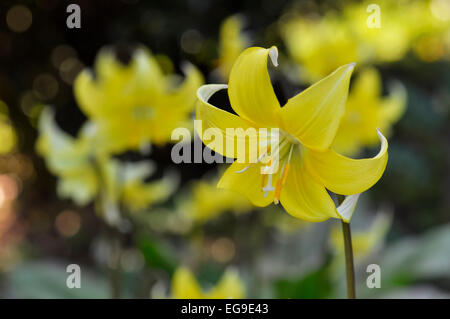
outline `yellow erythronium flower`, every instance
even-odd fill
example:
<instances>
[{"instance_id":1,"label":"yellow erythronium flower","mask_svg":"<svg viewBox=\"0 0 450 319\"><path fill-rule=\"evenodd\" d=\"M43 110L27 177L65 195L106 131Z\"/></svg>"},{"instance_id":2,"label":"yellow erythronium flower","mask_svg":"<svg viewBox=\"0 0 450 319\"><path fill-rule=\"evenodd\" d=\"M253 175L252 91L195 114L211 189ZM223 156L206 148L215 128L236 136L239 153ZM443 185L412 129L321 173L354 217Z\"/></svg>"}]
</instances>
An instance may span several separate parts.
<instances>
[{"instance_id":1,"label":"yellow erythronium flower","mask_svg":"<svg viewBox=\"0 0 450 319\"><path fill-rule=\"evenodd\" d=\"M95 71L95 80L90 71L84 70L75 80L74 89L77 100L81 108L98 127L101 136L105 136L105 140L101 143L103 148L116 152L132 149L139 149L145 142L160 145L170 141L172 129L189 125L189 114L192 110L195 100L195 91L203 82L202 74L193 66L187 63L184 67L186 78L182 84L176 85L181 81L173 74L166 75L162 71L156 60L147 50L140 48L135 53L130 63L126 66L117 61L112 52L105 50L100 53L96 61Z\"/></svg>"},{"instance_id":2,"label":"yellow erythronium flower","mask_svg":"<svg viewBox=\"0 0 450 319\"><path fill-rule=\"evenodd\" d=\"M215 178L211 180L201 180L193 182L191 186L191 194L180 200L179 205L180 212L181 212L189 218L198 222L204 222L215 218L227 211L237 213L249 212L253 207L247 198L242 195L232 191L220 189L217 188L217 179Z\"/></svg>"},{"instance_id":3,"label":"yellow erythronium flower","mask_svg":"<svg viewBox=\"0 0 450 319\"><path fill-rule=\"evenodd\" d=\"M240 15L232 15L224 20L220 28L219 49L218 70L222 79L228 79L229 73L233 64L239 55L248 45L249 41L246 35L242 32L243 24L243 17Z\"/></svg>"},{"instance_id":4,"label":"yellow erythronium flower","mask_svg":"<svg viewBox=\"0 0 450 319\"><path fill-rule=\"evenodd\" d=\"M385 135L390 136L391 126L403 115L406 105L406 93L404 88L399 84L394 86L390 96L385 98L381 97L382 91L380 74L374 68L367 68L361 72L353 86L348 98L346 112L341 122L332 147L339 152L348 155L355 155L363 146L372 146L378 142L378 137L376 131L378 127Z\"/></svg>"},{"instance_id":5,"label":"yellow erythronium flower","mask_svg":"<svg viewBox=\"0 0 450 319\"><path fill-rule=\"evenodd\" d=\"M405 0L399 1L379 0L375 2L369 0L361 2L351 2L345 5L339 13L330 11L322 17L316 17L295 15L280 22L281 35L284 40L290 56L298 65L300 71L299 76L301 81L310 83L323 77L341 65L351 62L356 62L360 65L398 61L412 48L416 48L417 55L426 61L433 61L441 58L448 54L444 40L450 26L447 10L449 6L446 0L440 1Z\"/></svg>"},{"instance_id":6,"label":"yellow erythronium flower","mask_svg":"<svg viewBox=\"0 0 450 319\"><path fill-rule=\"evenodd\" d=\"M159 180L146 183L143 181L155 171L151 161L124 163L96 152L97 140L98 135L92 129L91 122L86 123L82 128L80 133L76 138L71 136L60 129L54 119L54 115L49 108L45 108L40 115L39 126L40 134L36 145L38 153L46 159L47 166L52 173L59 177L57 186L58 194L64 198L71 198L77 205L85 205L97 198L101 198L102 211L106 214L113 214L120 202L132 212L145 209L151 205L165 200L173 192L177 185L177 181L174 175L168 175ZM104 216L113 220L118 216Z\"/></svg>"},{"instance_id":7,"label":"yellow erythronium flower","mask_svg":"<svg viewBox=\"0 0 450 319\"><path fill-rule=\"evenodd\" d=\"M228 93L232 107L238 116L219 109L208 103L208 99L218 90L225 89L227 85L204 85L197 92L199 100L196 107L196 116L202 123L202 130L196 128L204 143L224 156L236 158L234 151L238 140L243 138L237 134L229 135L226 129L235 128L279 128L279 142L272 146L268 140L261 139L263 153L255 163L243 163L239 160L234 162L227 170L219 182L218 187L234 190L247 196L255 206L266 206L273 202L281 202L286 211L296 217L310 221L322 221L332 217L341 218L327 190L344 195L358 194L368 189L378 181L383 173L387 163L387 139L379 132L381 150L374 158L357 160L342 156L330 148L344 113L350 78L354 64L344 65L328 76L289 100L284 107L280 106L271 83L267 67L268 56L277 65L277 47L268 49L253 47L244 51L239 57L232 68L228 88ZM211 135L202 133L212 127L216 133L222 132L223 143L210 143ZM249 159L255 158L254 154L250 154Z\"/></svg>"},{"instance_id":8,"label":"yellow erythronium flower","mask_svg":"<svg viewBox=\"0 0 450 319\"><path fill-rule=\"evenodd\" d=\"M281 34L286 44L289 53L293 60L298 64L300 77L303 82L311 83L320 79L334 70L341 65L347 64L351 62L356 62L360 63L365 60L365 55L361 56L358 42L353 35L351 30L347 26L345 22L331 14L320 19L297 17L286 22L281 25Z\"/></svg>"},{"instance_id":9,"label":"yellow erythronium flower","mask_svg":"<svg viewBox=\"0 0 450 319\"><path fill-rule=\"evenodd\" d=\"M193 274L186 268L182 267L177 270L174 275L172 281L172 296L176 299L231 299L229 298L237 299L241 299L245 297L245 291L243 283L239 278L237 272L233 270L227 270L223 275L219 282L213 287L207 291L203 291Z\"/></svg>"},{"instance_id":10,"label":"yellow erythronium flower","mask_svg":"<svg viewBox=\"0 0 450 319\"><path fill-rule=\"evenodd\" d=\"M61 130L55 121L53 112L48 108L44 108L39 119L39 136L36 144L37 152L45 158L47 166L51 173L59 177L57 185L57 190L60 197L67 198L71 198L77 205L84 205L91 201L98 192L100 187L98 182L97 173L90 156L91 152L91 145L87 139L73 137Z\"/></svg>"}]
</instances>

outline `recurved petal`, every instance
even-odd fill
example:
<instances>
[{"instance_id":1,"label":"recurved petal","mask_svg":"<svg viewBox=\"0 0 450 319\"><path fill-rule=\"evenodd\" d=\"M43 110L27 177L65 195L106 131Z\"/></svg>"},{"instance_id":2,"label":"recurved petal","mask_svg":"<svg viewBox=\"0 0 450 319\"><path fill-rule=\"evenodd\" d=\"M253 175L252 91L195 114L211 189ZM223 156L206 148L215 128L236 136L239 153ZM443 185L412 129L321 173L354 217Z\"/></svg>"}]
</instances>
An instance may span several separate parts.
<instances>
[{"instance_id":1,"label":"recurved petal","mask_svg":"<svg viewBox=\"0 0 450 319\"><path fill-rule=\"evenodd\" d=\"M312 222L318 222L323 221L331 217L337 218L338 217L335 205L326 190L324 186L317 182L314 178L305 168L302 163L302 157L299 152L294 150L291 162L291 168L287 176L285 184L281 192L280 202L289 214L297 218Z\"/></svg>"},{"instance_id":2,"label":"recurved petal","mask_svg":"<svg viewBox=\"0 0 450 319\"><path fill-rule=\"evenodd\" d=\"M242 117L259 125L267 127L278 126L279 118L280 105L276 96L269 77L267 62L269 55L275 67L278 65L277 60L278 52L276 46L269 49L258 47L247 48L238 58L231 69L229 81L229 88L228 92L231 105L235 112Z\"/></svg>"},{"instance_id":3,"label":"recurved petal","mask_svg":"<svg viewBox=\"0 0 450 319\"><path fill-rule=\"evenodd\" d=\"M302 92L290 99L281 110L282 122L284 130L298 138L302 144L312 149L323 150L329 147L335 136L341 119L345 112L345 106L348 93L350 77L355 64L353 63L340 67L327 77L316 83Z\"/></svg>"},{"instance_id":4,"label":"recurved petal","mask_svg":"<svg viewBox=\"0 0 450 319\"><path fill-rule=\"evenodd\" d=\"M209 98L217 91L228 88L226 85L204 85L198 89L197 94L198 101L196 107L196 119L202 121L195 124L195 129L205 145L224 156L232 158L236 158L239 150L246 154L249 160L257 157L258 138L257 131L249 122L235 115L220 109L207 102ZM243 132L248 132L249 139ZM248 148L244 147L248 144Z\"/></svg>"},{"instance_id":5,"label":"recurved petal","mask_svg":"<svg viewBox=\"0 0 450 319\"><path fill-rule=\"evenodd\" d=\"M270 175L266 176L264 186L262 183L263 178L261 172L262 164L260 163L249 164L245 163L238 163L236 160L225 172L222 176L217 186L220 188L228 189L239 193L247 197L253 205L260 207L264 207L273 202L274 196L274 191L269 191L266 197L263 188L268 185L274 187L279 176L279 171L272 176L272 183L268 184Z\"/></svg>"},{"instance_id":6,"label":"recurved petal","mask_svg":"<svg viewBox=\"0 0 450 319\"><path fill-rule=\"evenodd\" d=\"M133 58L131 62L132 77L133 85L140 89L147 91L147 94L154 98L159 94L163 93L165 79L163 71L162 71L158 62L154 56L152 55L150 51L143 47L141 47L134 53Z\"/></svg>"},{"instance_id":7,"label":"recurved petal","mask_svg":"<svg viewBox=\"0 0 450 319\"><path fill-rule=\"evenodd\" d=\"M391 87L391 91L389 97L383 100L381 107L381 116L382 120L389 123L393 123L402 117L405 111L407 102L407 93L405 87L399 82L394 82Z\"/></svg>"},{"instance_id":8,"label":"recurved petal","mask_svg":"<svg viewBox=\"0 0 450 319\"><path fill-rule=\"evenodd\" d=\"M331 149L324 151L307 150L307 154L304 157L305 166L326 188L337 194L350 195L360 193L366 190L375 184L381 177L386 167L388 156L388 142L381 132L377 131L382 144L379 152L374 158L360 159L352 159L339 154Z\"/></svg>"},{"instance_id":9,"label":"recurved petal","mask_svg":"<svg viewBox=\"0 0 450 319\"><path fill-rule=\"evenodd\" d=\"M91 71L85 69L77 76L74 82L74 94L79 106L86 115L92 117L92 116L96 117L101 115L102 106L104 103L101 90L97 87L97 83L94 80Z\"/></svg>"}]
</instances>

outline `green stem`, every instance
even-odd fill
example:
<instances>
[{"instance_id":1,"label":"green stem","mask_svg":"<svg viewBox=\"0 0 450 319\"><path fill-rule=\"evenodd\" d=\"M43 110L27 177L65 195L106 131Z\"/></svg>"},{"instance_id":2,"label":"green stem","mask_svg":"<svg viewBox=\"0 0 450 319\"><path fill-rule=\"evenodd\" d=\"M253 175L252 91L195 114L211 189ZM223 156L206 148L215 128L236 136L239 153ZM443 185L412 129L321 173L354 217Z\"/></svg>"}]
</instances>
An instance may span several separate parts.
<instances>
[{"instance_id":1,"label":"green stem","mask_svg":"<svg viewBox=\"0 0 450 319\"><path fill-rule=\"evenodd\" d=\"M351 234L350 224L345 222L342 219L342 227L344 240L345 254L346 275L347 287L347 293L349 299L356 299L355 278L355 272L354 267L353 254Z\"/></svg>"}]
</instances>

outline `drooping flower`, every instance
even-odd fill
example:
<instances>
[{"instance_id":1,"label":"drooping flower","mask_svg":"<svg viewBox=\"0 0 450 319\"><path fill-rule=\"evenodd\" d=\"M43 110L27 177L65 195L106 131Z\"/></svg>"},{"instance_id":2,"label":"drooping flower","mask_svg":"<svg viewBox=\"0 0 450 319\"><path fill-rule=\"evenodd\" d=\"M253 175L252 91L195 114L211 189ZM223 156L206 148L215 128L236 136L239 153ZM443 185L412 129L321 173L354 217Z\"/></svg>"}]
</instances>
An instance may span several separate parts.
<instances>
[{"instance_id":1,"label":"drooping flower","mask_svg":"<svg viewBox=\"0 0 450 319\"><path fill-rule=\"evenodd\" d=\"M355 160L341 155L330 148L344 113L350 78L354 64L344 65L328 76L292 98L281 108L271 83L267 67L268 56L277 66L277 47L268 49L253 47L244 51L237 60L232 68L228 85L204 85L197 91L198 99L196 110L197 119L202 120L201 130L197 125L197 132L205 144L217 152L227 157L236 158L235 146L247 138L239 134L228 134L227 129L253 129L259 141L259 149L256 154L251 143L245 143L247 153L246 160L238 158L227 170L218 183L218 187L234 190L247 196L254 205L261 206L281 202L286 211L295 217L316 222L325 220L331 217L341 218L336 207L327 190L344 195L359 194L372 186L381 178L387 163L387 139L378 131L382 147L374 158ZM231 105L237 115L226 112L208 103L208 99L216 92L227 88ZM272 140L257 133L259 128L278 128L279 142L272 144ZM209 128L220 134L220 143L214 140L218 136L204 133Z\"/></svg>"},{"instance_id":2,"label":"drooping flower","mask_svg":"<svg viewBox=\"0 0 450 319\"><path fill-rule=\"evenodd\" d=\"M174 74L164 74L155 57L150 54L146 49L140 48L135 52L129 65L124 65L117 61L112 52L104 49L98 56L95 67L95 77L88 69L81 72L75 81L74 88L76 98L82 111L97 125L101 136L106 137L99 146L111 152L121 152L127 150L137 150L147 143L162 145L170 141L172 129L179 127L190 127L189 114L193 110L195 99L195 91L203 82L203 78L200 72L191 64L184 64L183 70L187 78L180 84L180 79Z\"/></svg>"},{"instance_id":3,"label":"drooping flower","mask_svg":"<svg viewBox=\"0 0 450 319\"><path fill-rule=\"evenodd\" d=\"M378 140L376 129L380 129L386 136L390 135L392 126L403 115L406 105L406 92L402 85L398 83L392 87L391 94L387 97L382 97L381 79L379 73L373 68L367 68L360 73L350 92L347 103L346 112L342 119L336 136L333 142L333 148L340 153L348 155L356 155L361 148L367 146L374 146Z\"/></svg>"},{"instance_id":4,"label":"drooping flower","mask_svg":"<svg viewBox=\"0 0 450 319\"><path fill-rule=\"evenodd\" d=\"M90 158L91 148L88 139L82 138L76 138L61 130L55 121L53 112L48 108L44 108L39 119L39 136L36 145L37 152L45 158L48 169L53 174L59 177L57 185L57 193L63 198L71 198L77 205L84 205L90 202L98 192L100 187L98 182L96 170ZM84 134L80 132L80 136Z\"/></svg>"},{"instance_id":5,"label":"drooping flower","mask_svg":"<svg viewBox=\"0 0 450 319\"><path fill-rule=\"evenodd\" d=\"M245 297L245 291L244 286L236 271L230 269L225 272L219 282L213 287L207 290L203 290L191 271L181 266L175 273L172 280L172 296L176 299L231 299L229 298L237 299L241 299Z\"/></svg>"},{"instance_id":6,"label":"drooping flower","mask_svg":"<svg viewBox=\"0 0 450 319\"><path fill-rule=\"evenodd\" d=\"M45 158L47 166L51 173L58 177L57 190L60 197L72 199L78 205L85 205L99 198L100 213L106 213L105 218L114 224L119 217L119 205L124 205L131 212L141 210L164 200L173 193L177 185L176 176L168 175L161 179L150 182L143 181L154 172L154 164L148 160L139 162L125 163L107 156L103 152L98 153L97 146L99 136L88 121L82 128L76 138L61 130L55 121L53 113L49 108L44 108L40 116L39 125L39 136L36 146L38 153Z\"/></svg>"}]
</instances>

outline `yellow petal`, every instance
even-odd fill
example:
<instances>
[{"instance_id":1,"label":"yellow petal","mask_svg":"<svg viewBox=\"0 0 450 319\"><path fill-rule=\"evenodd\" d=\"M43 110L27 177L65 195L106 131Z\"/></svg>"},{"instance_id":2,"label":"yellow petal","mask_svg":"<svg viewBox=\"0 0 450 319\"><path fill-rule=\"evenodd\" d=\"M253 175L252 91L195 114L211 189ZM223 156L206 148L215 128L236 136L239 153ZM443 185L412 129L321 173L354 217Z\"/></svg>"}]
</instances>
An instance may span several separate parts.
<instances>
[{"instance_id":1,"label":"yellow petal","mask_svg":"<svg viewBox=\"0 0 450 319\"><path fill-rule=\"evenodd\" d=\"M147 99L152 99L153 105L158 103L165 88L165 77L156 58L152 55L150 51L144 47L139 47L135 52L129 66L126 69L133 73L129 83L123 83L133 87L134 91L146 96ZM193 97L194 95L196 88L191 92Z\"/></svg>"},{"instance_id":2,"label":"yellow petal","mask_svg":"<svg viewBox=\"0 0 450 319\"><path fill-rule=\"evenodd\" d=\"M201 288L199 284L193 274L186 268L183 267L178 269L173 276L172 283L172 292L173 298L178 299L199 299L204 298Z\"/></svg>"},{"instance_id":3,"label":"yellow petal","mask_svg":"<svg viewBox=\"0 0 450 319\"><path fill-rule=\"evenodd\" d=\"M90 71L86 69L79 73L74 82L74 93L79 106L84 113L88 116L97 117L101 116L102 109L104 104L102 93L97 86Z\"/></svg>"},{"instance_id":4,"label":"yellow petal","mask_svg":"<svg viewBox=\"0 0 450 319\"><path fill-rule=\"evenodd\" d=\"M193 110L195 104L196 92L199 87L203 84L203 77L200 71L196 67L191 64L185 64L182 68L184 73L186 77L182 84L175 89L174 92L169 93L166 98L168 107L165 111L172 111L174 110L178 112L181 110L187 111L189 112Z\"/></svg>"},{"instance_id":5,"label":"yellow petal","mask_svg":"<svg viewBox=\"0 0 450 319\"><path fill-rule=\"evenodd\" d=\"M284 130L298 138L302 144L312 149L323 150L329 147L335 136L341 119L345 112L345 106L348 93L350 77L354 68L354 64L349 64L340 67L327 77L316 83L304 91L290 99L282 109L281 114Z\"/></svg>"},{"instance_id":6,"label":"yellow petal","mask_svg":"<svg viewBox=\"0 0 450 319\"><path fill-rule=\"evenodd\" d=\"M240 279L237 272L233 270L227 270L223 275L221 279L218 283L212 290L207 293L207 298L214 299L240 299L245 297L245 292L242 281Z\"/></svg>"},{"instance_id":7,"label":"yellow petal","mask_svg":"<svg viewBox=\"0 0 450 319\"><path fill-rule=\"evenodd\" d=\"M406 108L407 96L406 90L404 86L399 82L395 82L392 86L389 97L383 100L380 113L381 119L382 122L395 123L404 113Z\"/></svg>"},{"instance_id":8,"label":"yellow petal","mask_svg":"<svg viewBox=\"0 0 450 319\"><path fill-rule=\"evenodd\" d=\"M259 163L252 164L242 163L238 163L236 160L225 172L222 176L217 186L221 188L232 190L246 196L255 206L264 207L273 202L274 195L273 191L269 192L265 198L264 193L262 184L261 186L262 178L261 169L263 164ZM273 174L272 181L272 185L274 188L278 179L280 170L275 174ZM244 172L239 172L247 168ZM265 180L269 180L267 176Z\"/></svg>"},{"instance_id":9,"label":"yellow petal","mask_svg":"<svg viewBox=\"0 0 450 319\"><path fill-rule=\"evenodd\" d=\"M317 182L304 167L302 161L302 157L299 150L296 146L293 151L292 158L290 163L291 169L287 175L285 184L281 192L281 196L280 200L282 205L289 214L295 217L312 222L318 222L323 221L331 217L337 217L337 212L334 203L327 192L324 186Z\"/></svg>"},{"instance_id":10,"label":"yellow petal","mask_svg":"<svg viewBox=\"0 0 450 319\"><path fill-rule=\"evenodd\" d=\"M279 118L280 105L272 87L268 71L267 61L269 54L274 65L277 66L277 60L278 52L276 46L269 49L257 47L252 47L244 51L238 58L231 69L229 81L229 88L228 92L231 105L234 110L239 116L263 126L268 127L277 126Z\"/></svg>"},{"instance_id":11,"label":"yellow petal","mask_svg":"<svg viewBox=\"0 0 450 319\"><path fill-rule=\"evenodd\" d=\"M198 89L197 93L198 101L196 107L196 119L202 121L201 125L196 125L195 129L197 133L201 138L205 145L224 156L232 158L237 157L239 147L242 154L247 145L250 147L245 152L249 158L254 159L257 155L257 148L258 136L253 133L251 139L246 138L244 134L239 134L238 130L235 134L231 134L230 129L239 129L246 130L251 129L247 132L257 132L251 123L235 115L220 109L208 103L208 99L216 92L222 89L226 89L227 85L204 85ZM227 145L233 145L233 147L227 147Z\"/></svg>"},{"instance_id":12,"label":"yellow petal","mask_svg":"<svg viewBox=\"0 0 450 319\"><path fill-rule=\"evenodd\" d=\"M305 165L308 170L328 189L338 194L349 195L360 193L366 190L372 186L381 178L386 166L388 158L388 143L385 137L378 130L378 135L381 141L381 148L379 152L375 157L366 159L352 159L341 155L330 149L322 152L312 150L308 150L304 157Z\"/></svg>"}]
</instances>

